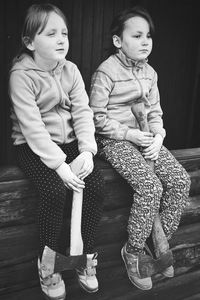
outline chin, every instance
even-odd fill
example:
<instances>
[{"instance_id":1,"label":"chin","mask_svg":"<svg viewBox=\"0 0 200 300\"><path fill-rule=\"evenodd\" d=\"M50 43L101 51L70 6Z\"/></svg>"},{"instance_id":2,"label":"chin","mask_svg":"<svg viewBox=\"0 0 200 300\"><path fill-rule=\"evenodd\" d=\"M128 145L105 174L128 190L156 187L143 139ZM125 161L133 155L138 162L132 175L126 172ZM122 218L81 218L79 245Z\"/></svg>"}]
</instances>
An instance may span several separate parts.
<instances>
[{"instance_id":1,"label":"chin","mask_svg":"<svg viewBox=\"0 0 200 300\"><path fill-rule=\"evenodd\" d=\"M57 61L60 61L64 59L66 55L62 55L61 57L61 55L57 57Z\"/></svg>"},{"instance_id":2,"label":"chin","mask_svg":"<svg viewBox=\"0 0 200 300\"><path fill-rule=\"evenodd\" d=\"M139 59L140 60L146 60L148 57L148 55L141 55Z\"/></svg>"}]
</instances>

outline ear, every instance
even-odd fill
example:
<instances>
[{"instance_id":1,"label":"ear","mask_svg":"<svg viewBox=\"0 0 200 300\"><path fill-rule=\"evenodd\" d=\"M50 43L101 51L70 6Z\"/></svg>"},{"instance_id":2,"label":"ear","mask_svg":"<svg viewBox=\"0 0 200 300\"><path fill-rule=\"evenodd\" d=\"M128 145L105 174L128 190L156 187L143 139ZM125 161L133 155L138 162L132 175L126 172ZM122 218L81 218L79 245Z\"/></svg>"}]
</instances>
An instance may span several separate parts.
<instances>
[{"instance_id":1,"label":"ear","mask_svg":"<svg viewBox=\"0 0 200 300\"><path fill-rule=\"evenodd\" d=\"M121 38L119 36L115 35L113 35L113 38L112 36L114 46L119 49L121 48Z\"/></svg>"},{"instance_id":2,"label":"ear","mask_svg":"<svg viewBox=\"0 0 200 300\"><path fill-rule=\"evenodd\" d=\"M29 37L23 37L23 42L27 49L31 50L29 51L34 51L35 50L33 42L31 41Z\"/></svg>"}]
</instances>

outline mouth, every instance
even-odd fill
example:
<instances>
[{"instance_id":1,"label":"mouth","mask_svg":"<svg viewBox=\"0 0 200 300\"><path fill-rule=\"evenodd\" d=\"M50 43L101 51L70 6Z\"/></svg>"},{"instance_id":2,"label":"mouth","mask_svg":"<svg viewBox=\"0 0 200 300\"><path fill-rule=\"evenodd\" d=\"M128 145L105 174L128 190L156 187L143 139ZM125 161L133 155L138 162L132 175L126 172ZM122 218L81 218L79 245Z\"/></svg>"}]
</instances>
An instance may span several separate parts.
<instances>
[{"instance_id":1,"label":"mouth","mask_svg":"<svg viewBox=\"0 0 200 300\"><path fill-rule=\"evenodd\" d=\"M56 49L56 52L64 52L66 50L62 48L59 49Z\"/></svg>"},{"instance_id":2,"label":"mouth","mask_svg":"<svg viewBox=\"0 0 200 300\"><path fill-rule=\"evenodd\" d=\"M149 51L147 49L144 49L140 50L140 52L147 53Z\"/></svg>"}]
</instances>

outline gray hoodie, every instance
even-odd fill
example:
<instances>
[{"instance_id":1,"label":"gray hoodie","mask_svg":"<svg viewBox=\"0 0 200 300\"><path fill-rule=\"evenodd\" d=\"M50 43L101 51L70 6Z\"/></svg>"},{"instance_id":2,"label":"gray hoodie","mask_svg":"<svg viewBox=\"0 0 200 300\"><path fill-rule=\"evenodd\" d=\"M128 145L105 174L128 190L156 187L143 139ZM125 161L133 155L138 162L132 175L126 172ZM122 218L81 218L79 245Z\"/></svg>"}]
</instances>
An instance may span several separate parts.
<instances>
[{"instance_id":1,"label":"gray hoodie","mask_svg":"<svg viewBox=\"0 0 200 300\"><path fill-rule=\"evenodd\" d=\"M20 60L16 62L10 72L9 89L9 94L11 99L12 105L11 117L13 125L12 130L12 136L14 145L18 145L27 143L34 153L38 155L45 164L50 168L55 169L61 165L66 159L65 153L60 149L59 144L69 143L77 139L78 141L79 152L89 151L96 155L97 149L94 134L95 130L93 120L93 115L92 111L88 105L89 101L81 75L76 65L69 61L65 60L59 63L55 69L50 72L40 69L29 55L23 55Z\"/></svg>"}]
</instances>

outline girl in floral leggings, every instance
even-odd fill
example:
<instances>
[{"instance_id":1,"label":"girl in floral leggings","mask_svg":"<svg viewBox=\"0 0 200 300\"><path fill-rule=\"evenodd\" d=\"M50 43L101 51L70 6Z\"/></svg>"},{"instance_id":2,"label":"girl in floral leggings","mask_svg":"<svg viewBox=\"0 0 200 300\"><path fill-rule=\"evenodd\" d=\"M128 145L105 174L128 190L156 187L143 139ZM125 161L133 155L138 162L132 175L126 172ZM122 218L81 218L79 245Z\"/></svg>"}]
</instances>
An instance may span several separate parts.
<instances>
[{"instance_id":1,"label":"girl in floral leggings","mask_svg":"<svg viewBox=\"0 0 200 300\"><path fill-rule=\"evenodd\" d=\"M163 145L165 134L162 118L162 112L157 82L157 73L146 61L152 49L152 34L154 29L152 20L147 11L138 7L124 11L116 16L111 26L111 31L113 44L110 55L97 69L93 75L90 94L90 105L93 110L97 136L98 152L101 157L108 161L133 189L133 201L128 222L128 240L122 249L122 257L125 263L129 278L138 288L146 290L152 287L151 277L141 278L131 262L138 260L138 254L143 251L145 243L151 232L155 216L159 211L162 226L168 240L177 229L188 199L190 180L188 174L175 158ZM138 98L143 100L146 111L150 132L144 132L139 129L139 125L130 108ZM166 277L173 277L174 273L173 267L169 266L163 273ZM154 173L145 160L154 160L155 168ZM139 151L142 146L143 152Z\"/></svg>"}]
</instances>

